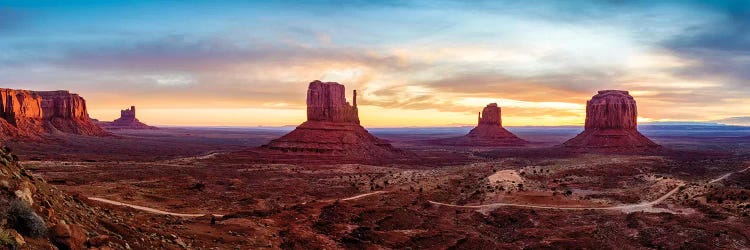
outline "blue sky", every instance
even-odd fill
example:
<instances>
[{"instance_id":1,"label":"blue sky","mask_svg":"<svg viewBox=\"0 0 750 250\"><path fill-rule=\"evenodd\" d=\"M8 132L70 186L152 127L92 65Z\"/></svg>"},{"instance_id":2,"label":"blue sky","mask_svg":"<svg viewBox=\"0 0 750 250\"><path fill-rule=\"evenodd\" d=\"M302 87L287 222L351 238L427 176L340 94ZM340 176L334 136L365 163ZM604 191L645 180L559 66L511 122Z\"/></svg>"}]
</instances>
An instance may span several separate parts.
<instances>
[{"instance_id":1,"label":"blue sky","mask_svg":"<svg viewBox=\"0 0 750 250\"><path fill-rule=\"evenodd\" d=\"M679 120L708 121L750 116L750 24L750 3L741 1L518 1L286 1L282 2L222 1L0 1L0 82L3 87L44 90L67 89L85 96L93 118L114 119L120 108L138 105L141 119L156 124L225 125L287 125L304 120L304 99L306 84L313 80L336 81L360 92L362 122L375 126L430 126L474 123L474 114L491 101L502 105L505 125L540 125L583 124L585 101L601 89L629 89L639 103L641 121Z\"/></svg>"}]
</instances>

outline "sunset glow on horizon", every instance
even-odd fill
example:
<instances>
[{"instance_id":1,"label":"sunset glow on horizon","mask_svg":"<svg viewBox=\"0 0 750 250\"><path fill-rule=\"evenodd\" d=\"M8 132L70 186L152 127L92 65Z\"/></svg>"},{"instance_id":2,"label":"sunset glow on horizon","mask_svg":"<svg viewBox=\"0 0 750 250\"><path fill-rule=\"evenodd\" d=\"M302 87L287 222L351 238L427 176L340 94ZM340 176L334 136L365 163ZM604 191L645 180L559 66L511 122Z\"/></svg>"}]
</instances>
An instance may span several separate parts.
<instances>
[{"instance_id":1,"label":"sunset glow on horizon","mask_svg":"<svg viewBox=\"0 0 750 250\"><path fill-rule=\"evenodd\" d=\"M83 1L60 4L54 1L0 1L0 87L39 90L67 89L86 98L90 117L108 121L119 117L119 110L135 104L140 121L155 125L226 126L273 126L296 125L305 120L305 94L308 83L315 80L340 82L345 85L351 102L351 90L358 89L361 124L372 127L475 125L477 114L488 103L497 102L502 108L504 126L583 125L586 101L602 89L629 90L638 103L640 122L661 121L718 121L730 119L737 124L750 124L750 31L750 4L740 1L705 3L697 1L484 1L467 3L459 1L317 1L280 3L220 1L214 2L187 2L131 1L121 3Z\"/></svg>"}]
</instances>

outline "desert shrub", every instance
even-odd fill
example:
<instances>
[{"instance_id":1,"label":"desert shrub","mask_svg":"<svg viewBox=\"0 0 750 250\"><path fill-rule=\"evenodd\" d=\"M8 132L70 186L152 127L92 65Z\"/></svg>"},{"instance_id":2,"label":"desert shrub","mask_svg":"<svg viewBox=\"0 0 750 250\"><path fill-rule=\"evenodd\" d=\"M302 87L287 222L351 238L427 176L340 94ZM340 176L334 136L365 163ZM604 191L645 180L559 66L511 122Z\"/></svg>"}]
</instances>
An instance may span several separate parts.
<instances>
[{"instance_id":1,"label":"desert shrub","mask_svg":"<svg viewBox=\"0 0 750 250\"><path fill-rule=\"evenodd\" d=\"M188 189L201 191L205 188L205 184L201 182L198 182L191 185L192 186Z\"/></svg>"},{"instance_id":2,"label":"desert shrub","mask_svg":"<svg viewBox=\"0 0 750 250\"><path fill-rule=\"evenodd\" d=\"M15 239L12 234L11 234L7 231L1 228L0 229L0 247L6 247L9 249L14 249L17 245L17 243Z\"/></svg>"},{"instance_id":3,"label":"desert shrub","mask_svg":"<svg viewBox=\"0 0 750 250\"><path fill-rule=\"evenodd\" d=\"M47 227L43 219L38 215L23 201L16 199L11 201L6 212L5 212L9 223L13 228L23 235L33 237L40 237L46 235Z\"/></svg>"}]
</instances>

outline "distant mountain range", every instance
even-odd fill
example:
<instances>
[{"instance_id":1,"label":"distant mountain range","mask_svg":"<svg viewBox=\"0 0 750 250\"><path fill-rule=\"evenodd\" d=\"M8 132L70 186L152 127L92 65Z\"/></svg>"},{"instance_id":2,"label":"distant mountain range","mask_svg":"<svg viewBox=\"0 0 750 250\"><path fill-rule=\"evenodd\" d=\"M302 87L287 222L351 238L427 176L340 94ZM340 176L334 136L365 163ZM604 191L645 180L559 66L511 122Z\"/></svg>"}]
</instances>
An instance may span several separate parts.
<instances>
[{"instance_id":1,"label":"distant mountain range","mask_svg":"<svg viewBox=\"0 0 750 250\"><path fill-rule=\"evenodd\" d=\"M724 119L723 119L715 121L715 122L728 125L729 125L750 126L750 117L732 117Z\"/></svg>"}]
</instances>

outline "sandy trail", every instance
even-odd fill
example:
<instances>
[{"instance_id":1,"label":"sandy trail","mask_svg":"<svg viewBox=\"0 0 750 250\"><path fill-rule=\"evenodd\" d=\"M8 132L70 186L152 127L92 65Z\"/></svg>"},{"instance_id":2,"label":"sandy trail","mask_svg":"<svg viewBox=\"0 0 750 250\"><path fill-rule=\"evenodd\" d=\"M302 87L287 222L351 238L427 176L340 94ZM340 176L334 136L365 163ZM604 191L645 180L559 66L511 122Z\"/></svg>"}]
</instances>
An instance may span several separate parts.
<instances>
[{"instance_id":1,"label":"sandy trail","mask_svg":"<svg viewBox=\"0 0 750 250\"><path fill-rule=\"evenodd\" d=\"M677 192L683 185L679 185L654 201L634 204L630 204L606 207L569 207L555 206L533 205L506 203L495 203L483 205L455 205L432 201L429 202L436 205L458 208L464 208L477 209L485 211L491 211L501 207L516 207L538 209L572 210L612 210L626 212L644 211L649 212L666 212L669 210L658 208L654 208L653 206L662 202Z\"/></svg>"},{"instance_id":2,"label":"sandy trail","mask_svg":"<svg viewBox=\"0 0 750 250\"><path fill-rule=\"evenodd\" d=\"M516 207L538 209L572 210L611 210L624 212L628 213L641 211L648 212L664 212L675 213L672 211L667 209L653 207L667 199L679 191L681 187L685 186L684 184L680 184L672 190L653 201L634 204L629 204L606 207L569 207L555 206L533 205L506 203L496 203L481 205L456 205L432 201L428 202L437 205L458 208L478 209L484 211L491 211L500 207ZM709 181L709 183L713 183L721 181L736 173L744 172L750 169L750 166L741 170L728 173Z\"/></svg>"},{"instance_id":3,"label":"sandy trail","mask_svg":"<svg viewBox=\"0 0 750 250\"><path fill-rule=\"evenodd\" d=\"M125 203L97 197L88 197L89 200L91 200L109 204L119 206L123 206L150 213L164 215L168 215L180 217L200 217L208 215L206 214L192 214L178 213L170 212L148 207L130 204ZM339 200L343 201L349 201L358 199L387 192L388 191L375 191L377 192L372 192L358 195L342 199ZM211 214L215 217L223 218L223 215L219 214Z\"/></svg>"},{"instance_id":4,"label":"sandy trail","mask_svg":"<svg viewBox=\"0 0 750 250\"><path fill-rule=\"evenodd\" d=\"M501 207L516 207L538 209L573 210L608 210L625 212L627 213L640 211L649 212L668 212L673 213L673 211L666 209L653 207L667 199L679 191L685 184L680 184L654 201L634 204L629 204L606 207L567 207L555 206L533 205L506 203L496 203L481 205L456 205L433 201L428 201L432 204L449 207L460 208L478 209L484 211L491 211ZM182 217L200 217L208 214L191 214L175 213L147 207L136 205L95 197L90 197L87 199L113 205L129 207L138 210L155 214L168 215ZM342 201L349 201L384 193L389 191L376 191L340 199ZM746 172L750 167L737 171L728 173L708 182L713 183L721 181L736 173ZM211 214L216 217L224 217L220 214ZM205 155L211 157L216 154Z\"/></svg>"},{"instance_id":5,"label":"sandy trail","mask_svg":"<svg viewBox=\"0 0 750 250\"><path fill-rule=\"evenodd\" d=\"M102 198L94 197L90 197L87 199L91 200L109 204L113 205L129 207L138 210L155 214L168 215L182 217L199 217L207 215L205 214L191 214L175 213L142 206L130 204L114 201ZM223 215L217 214L213 214L213 216L218 217L223 217Z\"/></svg>"},{"instance_id":6,"label":"sandy trail","mask_svg":"<svg viewBox=\"0 0 750 250\"><path fill-rule=\"evenodd\" d=\"M721 181L727 178L733 174L738 173L744 172L750 169L750 167L748 167L744 169L739 171L733 172L728 173L710 181L709 180L709 184Z\"/></svg>"},{"instance_id":7,"label":"sandy trail","mask_svg":"<svg viewBox=\"0 0 750 250\"><path fill-rule=\"evenodd\" d=\"M382 194L380 193L385 193L388 191L375 191L377 192L372 192L358 195L342 199L340 200L343 201L347 201L354 200L362 198L373 195Z\"/></svg>"}]
</instances>

